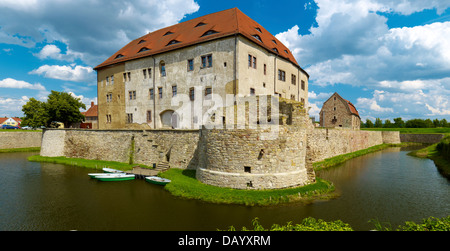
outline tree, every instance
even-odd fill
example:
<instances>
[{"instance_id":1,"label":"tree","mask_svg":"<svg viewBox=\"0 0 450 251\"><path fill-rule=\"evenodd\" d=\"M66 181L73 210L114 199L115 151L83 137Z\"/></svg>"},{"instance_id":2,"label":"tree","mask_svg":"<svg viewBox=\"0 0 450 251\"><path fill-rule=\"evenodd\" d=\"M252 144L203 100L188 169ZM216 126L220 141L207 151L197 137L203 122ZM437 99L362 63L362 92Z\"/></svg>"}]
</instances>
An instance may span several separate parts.
<instances>
[{"instance_id":1,"label":"tree","mask_svg":"<svg viewBox=\"0 0 450 251\"><path fill-rule=\"evenodd\" d=\"M375 121L374 125L376 129L377 128L382 128L383 126L382 120L380 118L376 118Z\"/></svg>"},{"instance_id":2,"label":"tree","mask_svg":"<svg viewBox=\"0 0 450 251\"><path fill-rule=\"evenodd\" d=\"M393 128L393 125L389 119L386 119L384 123L384 126L382 127L387 128Z\"/></svg>"},{"instance_id":3,"label":"tree","mask_svg":"<svg viewBox=\"0 0 450 251\"><path fill-rule=\"evenodd\" d=\"M33 98L31 98L24 106L23 104L22 110L25 116L22 121L21 125L24 126L28 126L36 128L40 128L42 126L47 126L49 123L50 119L46 110L45 106L45 102L39 101Z\"/></svg>"},{"instance_id":4,"label":"tree","mask_svg":"<svg viewBox=\"0 0 450 251\"><path fill-rule=\"evenodd\" d=\"M76 98L65 92L52 91L48 97L47 102L38 101L32 97L22 108L25 116L23 124L33 127L38 127L43 126L50 127L52 122L62 122L67 129L72 124L82 122L85 116L80 113L80 108L86 109L86 106L81 102L79 98Z\"/></svg>"},{"instance_id":5,"label":"tree","mask_svg":"<svg viewBox=\"0 0 450 251\"><path fill-rule=\"evenodd\" d=\"M394 118L394 127L397 128L404 128L405 124L405 122L401 119L403 118L398 117L400 118Z\"/></svg>"},{"instance_id":6,"label":"tree","mask_svg":"<svg viewBox=\"0 0 450 251\"><path fill-rule=\"evenodd\" d=\"M373 122L369 119L366 119L365 127L368 128L373 128L374 126Z\"/></svg>"}]
</instances>

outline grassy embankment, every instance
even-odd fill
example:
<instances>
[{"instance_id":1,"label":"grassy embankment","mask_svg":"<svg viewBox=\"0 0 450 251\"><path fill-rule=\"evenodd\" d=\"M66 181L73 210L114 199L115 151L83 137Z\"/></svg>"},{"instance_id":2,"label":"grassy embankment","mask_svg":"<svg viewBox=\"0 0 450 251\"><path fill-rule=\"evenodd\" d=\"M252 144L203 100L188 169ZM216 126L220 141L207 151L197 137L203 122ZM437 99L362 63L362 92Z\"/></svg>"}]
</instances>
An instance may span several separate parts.
<instances>
[{"instance_id":1,"label":"grassy embankment","mask_svg":"<svg viewBox=\"0 0 450 251\"><path fill-rule=\"evenodd\" d=\"M361 130L374 131L399 131L401 135L402 134L450 134L450 128L361 128Z\"/></svg>"},{"instance_id":2,"label":"grassy embankment","mask_svg":"<svg viewBox=\"0 0 450 251\"><path fill-rule=\"evenodd\" d=\"M422 149L415 151L409 153L409 155L422 158L428 158L433 160L441 174L446 177L450 177L450 135L448 135L438 143L434 144Z\"/></svg>"},{"instance_id":3,"label":"grassy embankment","mask_svg":"<svg viewBox=\"0 0 450 251\"><path fill-rule=\"evenodd\" d=\"M21 152L35 152L40 151L40 147L32 147L28 148L18 148L4 149L0 149L0 153L4 153Z\"/></svg>"}]
</instances>

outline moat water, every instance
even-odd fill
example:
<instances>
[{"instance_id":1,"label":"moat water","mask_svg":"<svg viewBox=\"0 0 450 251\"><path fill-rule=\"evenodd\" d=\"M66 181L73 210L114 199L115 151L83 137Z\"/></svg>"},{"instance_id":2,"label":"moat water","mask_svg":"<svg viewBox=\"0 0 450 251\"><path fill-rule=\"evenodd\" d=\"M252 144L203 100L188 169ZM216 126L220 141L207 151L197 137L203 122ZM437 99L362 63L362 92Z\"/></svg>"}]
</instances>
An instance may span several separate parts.
<instances>
[{"instance_id":1,"label":"moat water","mask_svg":"<svg viewBox=\"0 0 450 251\"><path fill-rule=\"evenodd\" d=\"M174 197L162 187L150 184L142 180L119 182L101 182L88 178L87 173L95 172L91 169L55 164L28 162L27 157L37 153L0 153L0 230L37 231L60 231L77 230L84 231L143 230L162 231L172 230L183 231L228 229L230 225L239 230L244 226L250 228L252 220L257 217L263 226L268 228L273 224L300 223L304 217L312 217L329 221L340 220L349 224L356 230L373 230L373 224L368 221L375 218L381 222L389 222L394 228L408 220L418 222L430 216L441 218L450 215L450 181L441 175L431 160L416 158L406 155L411 149L390 148L386 150L359 157L331 169L318 172L317 175L333 182L340 197L327 201L319 201L309 204L293 204L268 207L252 207L233 205L220 205Z\"/></svg>"}]
</instances>

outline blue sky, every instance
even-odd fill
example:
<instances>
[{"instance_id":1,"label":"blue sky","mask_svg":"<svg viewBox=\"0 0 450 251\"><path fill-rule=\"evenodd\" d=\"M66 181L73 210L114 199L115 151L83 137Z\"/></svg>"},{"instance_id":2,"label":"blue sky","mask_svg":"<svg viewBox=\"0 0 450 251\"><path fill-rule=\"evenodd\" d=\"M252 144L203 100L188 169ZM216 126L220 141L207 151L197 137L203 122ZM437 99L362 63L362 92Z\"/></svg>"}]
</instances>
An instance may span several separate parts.
<instances>
[{"instance_id":1,"label":"blue sky","mask_svg":"<svg viewBox=\"0 0 450 251\"><path fill-rule=\"evenodd\" d=\"M405 120L415 118L450 119L450 13L450 0L425 1L421 0L317 0L241 1L171 0L166 1L148 0L111 0L107 1L91 0L1 0L0 5L0 116L22 116L21 107L31 97L44 101L51 90L71 92L78 97L89 107L91 101L97 102L96 73L93 68L132 40L152 31L183 21L230 8L237 7L276 36L291 49L300 65L310 74L309 89L310 115L318 117L322 103L335 92L354 103L363 119L391 119L402 116Z\"/></svg>"}]
</instances>

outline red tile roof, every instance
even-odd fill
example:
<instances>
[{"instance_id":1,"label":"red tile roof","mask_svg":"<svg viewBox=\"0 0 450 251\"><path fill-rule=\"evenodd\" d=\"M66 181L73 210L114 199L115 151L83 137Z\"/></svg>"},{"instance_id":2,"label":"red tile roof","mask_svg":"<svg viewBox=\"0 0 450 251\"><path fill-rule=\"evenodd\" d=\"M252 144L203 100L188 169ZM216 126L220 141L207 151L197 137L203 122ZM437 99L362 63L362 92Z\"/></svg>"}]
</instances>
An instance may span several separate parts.
<instances>
[{"instance_id":1,"label":"red tile roof","mask_svg":"<svg viewBox=\"0 0 450 251\"><path fill-rule=\"evenodd\" d=\"M360 117L358 112L355 106L349 101L344 99L344 101L346 101L352 114L354 114L359 117Z\"/></svg>"},{"instance_id":2,"label":"red tile roof","mask_svg":"<svg viewBox=\"0 0 450 251\"><path fill-rule=\"evenodd\" d=\"M290 61L304 72L298 64L291 51L276 38L260 25L236 8L226 10L214 13L190 20L168 27L153 32L132 41L94 69L97 70L107 66L135 59L146 57L173 50L216 39L239 34L275 54Z\"/></svg>"},{"instance_id":3,"label":"red tile roof","mask_svg":"<svg viewBox=\"0 0 450 251\"><path fill-rule=\"evenodd\" d=\"M91 106L86 112L82 112L82 114L86 117L98 117L98 105L94 105L93 101L92 103L91 101Z\"/></svg>"},{"instance_id":4,"label":"red tile roof","mask_svg":"<svg viewBox=\"0 0 450 251\"><path fill-rule=\"evenodd\" d=\"M0 117L0 124L4 123L7 119L8 121L8 118L2 117Z\"/></svg>"}]
</instances>

